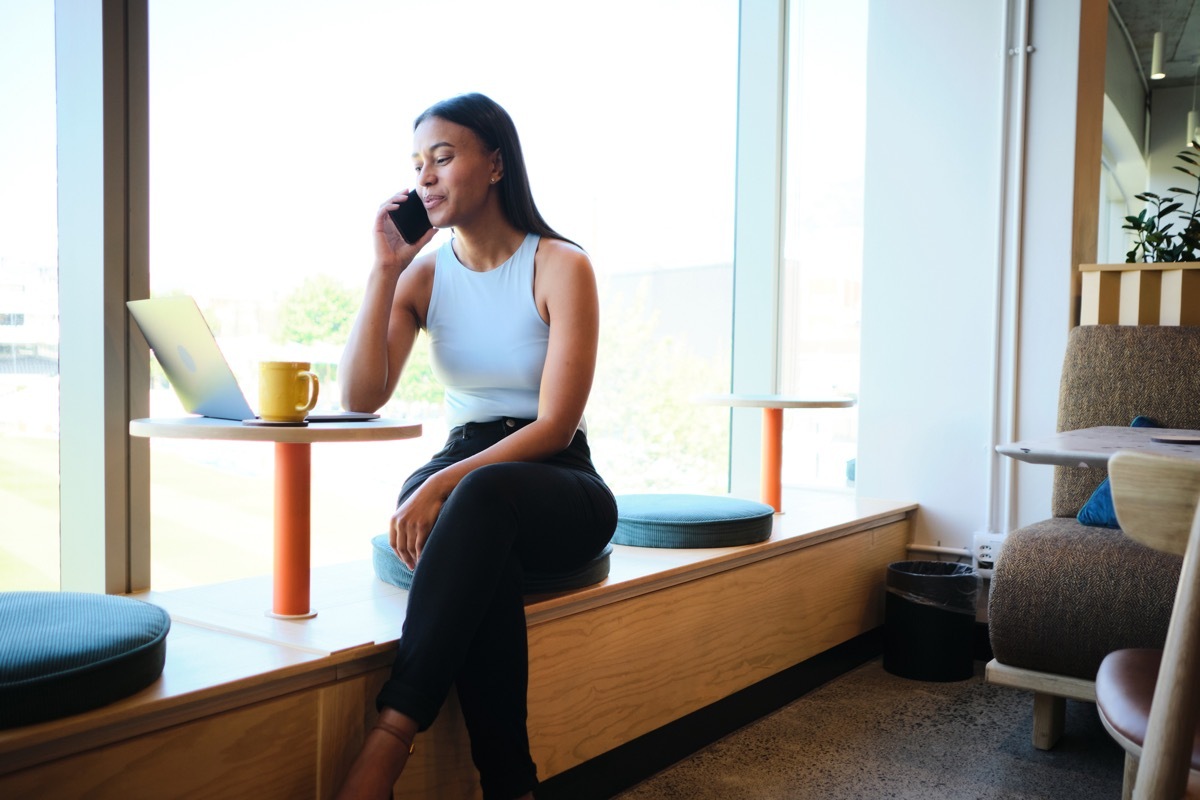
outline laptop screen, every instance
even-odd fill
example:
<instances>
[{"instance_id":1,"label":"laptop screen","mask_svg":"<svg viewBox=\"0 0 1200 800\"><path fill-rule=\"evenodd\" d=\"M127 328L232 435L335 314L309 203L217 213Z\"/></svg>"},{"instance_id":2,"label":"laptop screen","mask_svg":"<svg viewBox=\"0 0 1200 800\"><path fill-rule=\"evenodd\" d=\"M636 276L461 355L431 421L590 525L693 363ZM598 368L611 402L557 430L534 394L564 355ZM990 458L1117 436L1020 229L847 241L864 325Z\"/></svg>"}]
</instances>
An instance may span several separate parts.
<instances>
[{"instance_id":1,"label":"laptop screen","mask_svg":"<svg viewBox=\"0 0 1200 800\"><path fill-rule=\"evenodd\" d=\"M242 392L209 327L193 298L184 295L127 302L127 306L187 412L215 418L237 420L253 419L255 415Z\"/></svg>"}]
</instances>

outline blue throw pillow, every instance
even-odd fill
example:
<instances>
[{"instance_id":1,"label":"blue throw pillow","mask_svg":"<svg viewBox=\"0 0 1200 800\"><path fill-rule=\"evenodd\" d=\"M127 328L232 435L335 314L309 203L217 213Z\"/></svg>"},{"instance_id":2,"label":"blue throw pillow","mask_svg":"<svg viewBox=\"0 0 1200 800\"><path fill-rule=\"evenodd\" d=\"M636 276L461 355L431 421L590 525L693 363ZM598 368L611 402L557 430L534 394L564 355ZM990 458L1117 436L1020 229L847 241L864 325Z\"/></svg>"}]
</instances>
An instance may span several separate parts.
<instances>
[{"instance_id":1,"label":"blue throw pillow","mask_svg":"<svg viewBox=\"0 0 1200 800\"><path fill-rule=\"evenodd\" d=\"M1117 529L1120 527L1114 509L1109 479L1106 477L1093 493L1077 515L1077 521L1084 525ZM1131 427L1160 427L1153 419L1140 415L1131 422Z\"/></svg>"}]
</instances>

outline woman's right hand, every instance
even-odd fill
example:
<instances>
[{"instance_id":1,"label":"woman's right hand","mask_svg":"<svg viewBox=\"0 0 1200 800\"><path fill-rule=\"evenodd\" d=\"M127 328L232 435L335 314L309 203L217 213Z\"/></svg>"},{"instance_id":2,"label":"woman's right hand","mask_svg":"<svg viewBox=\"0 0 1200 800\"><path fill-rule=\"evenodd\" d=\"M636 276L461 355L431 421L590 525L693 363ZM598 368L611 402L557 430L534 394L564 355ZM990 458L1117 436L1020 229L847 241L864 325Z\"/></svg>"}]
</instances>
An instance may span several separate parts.
<instances>
[{"instance_id":1,"label":"woman's right hand","mask_svg":"<svg viewBox=\"0 0 1200 800\"><path fill-rule=\"evenodd\" d=\"M368 274L362 303L339 363L339 381L342 391L342 406L347 410L377 411L391 398L421 326L431 290L434 254L430 253L418 260L418 253L433 239L435 228L428 231L411 245L404 241L388 213L409 200L406 191L393 196L378 208L373 228L375 261ZM420 265L415 271L409 268L414 262Z\"/></svg>"},{"instance_id":2,"label":"woman's right hand","mask_svg":"<svg viewBox=\"0 0 1200 800\"><path fill-rule=\"evenodd\" d=\"M419 558L448 493L438 487L437 475L429 479L402 503L392 515L389 526L389 543L391 548L410 570L415 569Z\"/></svg>"},{"instance_id":3,"label":"woman's right hand","mask_svg":"<svg viewBox=\"0 0 1200 800\"><path fill-rule=\"evenodd\" d=\"M386 269L395 270L397 274L405 269L425 245L431 241L437 229L432 227L415 243L411 245L404 240L388 213L399 208L402 202L416 202L407 196L410 190L406 189L394 195L390 199L380 206L377 212L374 229L375 256L376 264Z\"/></svg>"}]
</instances>

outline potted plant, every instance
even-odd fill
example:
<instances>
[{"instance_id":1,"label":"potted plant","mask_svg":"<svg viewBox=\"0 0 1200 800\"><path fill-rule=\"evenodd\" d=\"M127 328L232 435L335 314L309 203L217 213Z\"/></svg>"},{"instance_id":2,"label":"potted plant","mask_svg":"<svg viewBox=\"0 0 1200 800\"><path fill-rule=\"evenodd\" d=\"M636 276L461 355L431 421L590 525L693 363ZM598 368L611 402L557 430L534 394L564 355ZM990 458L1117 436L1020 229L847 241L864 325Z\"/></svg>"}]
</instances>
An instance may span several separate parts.
<instances>
[{"instance_id":1,"label":"potted plant","mask_svg":"<svg viewBox=\"0 0 1200 800\"><path fill-rule=\"evenodd\" d=\"M1126 263L1194 262L1200 259L1200 149L1192 146L1176 154L1176 158L1184 164L1172 167L1190 177L1194 183L1194 189L1171 187L1168 191L1185 197L1179 199L1175 196L1161 196L1151 191L1134 195L1148 204L1137 216L1127 216L1123 229L1132 231L1136 238L1133 247L1127 254Z\"/></svg>"}]
</instances>

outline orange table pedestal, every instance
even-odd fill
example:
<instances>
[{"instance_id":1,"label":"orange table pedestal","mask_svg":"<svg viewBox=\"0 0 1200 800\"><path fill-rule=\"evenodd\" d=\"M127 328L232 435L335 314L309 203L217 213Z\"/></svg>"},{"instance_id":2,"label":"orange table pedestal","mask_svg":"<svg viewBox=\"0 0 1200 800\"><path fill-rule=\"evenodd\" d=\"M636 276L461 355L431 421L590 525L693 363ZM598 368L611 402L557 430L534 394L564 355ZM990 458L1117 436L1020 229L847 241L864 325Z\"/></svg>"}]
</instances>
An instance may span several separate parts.
<instances>
[{"instance_id":1,"label":"orange table pedestal","mask_svg":"<svg viewBox=\"0 0 1200 800\"><path fill-rule=\"evenodd\" d=\"M273 595L270 616L286 619L300 619L316 616L310 605L311 515L311 444L321 442L381 441L414 438L421 436L422 425L398 420L380 419L361 422L324 422L294 427L247 425L235 420L221 420L202 417L188 417L176 419L139 419L130 421L129 430L132 436L274 442L275 446L274 504Z\"/></svg>"},{"instance_id":2,"label":"orange table pedestal","mask_svg":"<svg viewBox=\"0 0 1200 800\"><path fill-rule=\"evenodd\" d=\"M305 618L313 616L317 613L310 608L311 498L311 445L307 443L281 443L275 443L274 514L274 577L272 615L283 618Z\"/></svg>"},{"instance_id":3,"label":"orange table pedestal","mask_svg":"<svg viewBox=\"0 0 1200 800\"><path fill-rule=\"evenodd\" d=\"M762 502L773 507L777 513L782 511L781 493L783 414L782 408L764 408L762 430L761 491Z\"/></svg>"},{"instance_id":4,"label":"orange table pedestal","mask_svg":"<svg viewBox=\"0 0 1200 800\"><path fill-rule=\"evenodd\" d=\"M763 412L761 456L761 502L771 506L778 513L782 513L782 487L781 482L782 462L783 410L787 408L846 408L856 404L855 398L846 396L812 397L771 394L723 394L698 397L696 401L703 404L733 407L746 407L761 408Z\"/></svg>"}]
</instances>

